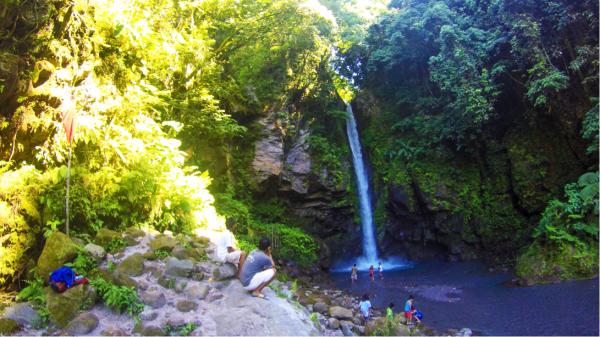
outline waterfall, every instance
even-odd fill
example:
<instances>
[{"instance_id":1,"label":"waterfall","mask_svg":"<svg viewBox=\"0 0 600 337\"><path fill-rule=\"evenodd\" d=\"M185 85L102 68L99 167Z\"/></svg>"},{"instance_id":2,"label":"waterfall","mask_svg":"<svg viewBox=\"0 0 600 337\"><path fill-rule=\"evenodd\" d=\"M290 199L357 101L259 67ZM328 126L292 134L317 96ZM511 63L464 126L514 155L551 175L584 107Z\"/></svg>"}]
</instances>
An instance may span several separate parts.
<instances>
[{"instance_id":1,"label":"waterfall","mask_svg":"<svg viewBox=\"0 0 600 337\"><path fill-rule=\"evenodd\" d=\"M351 103L347 105L348 118L346 123L349 142L351 148L353 159L353 163L356 176L360 210L363 238L362 242L363 250L363 256L358 260L363 260L362 263L376 265L378 260L378 253L374 234L372 210L369 195L369 183L366 172L362 155L360 142L356 122L352 110Z\"/></svg>"}]
</instances>

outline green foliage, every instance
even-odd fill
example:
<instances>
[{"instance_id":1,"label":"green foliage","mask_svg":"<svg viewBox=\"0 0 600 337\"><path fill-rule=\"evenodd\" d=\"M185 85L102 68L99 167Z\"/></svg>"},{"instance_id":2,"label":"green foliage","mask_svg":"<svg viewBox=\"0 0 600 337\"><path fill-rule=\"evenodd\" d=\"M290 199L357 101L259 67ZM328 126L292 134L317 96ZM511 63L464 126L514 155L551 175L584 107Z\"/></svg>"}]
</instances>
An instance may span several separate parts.
<instances>
[{"instance_id":1,"label":"green foliage","mask_svg":"<svg viewBox=\"0 0 600 337\"><path fill-rule=\"evenodd\" d=\"M195 327L197 327L195 323L190 322L183 325L177 326L173 326L169 324L166 325L164 330L167 335L187 336L197 328Z\"/></svg>"},{"instance_id":2,"label":"green foliage","mask_svg":"<svg viewBox=\"0 0 600 337\"><path fill-rule=\"evenodd\" d=\"M275 257L281 259L292 260L303 266L311 266L315 264L318 258L317 252L318 250L318 245L314 239L299 228L290 227L283 224L273 223L268 224L253 222L248 229L249 236L257 241L260 237L265 236L271 240L273 248L273 253Z\"/></svg>"},{"instance_id":3,"label":"green foliage","mask_svg":"<svg viewBox=\"0 0 600 337\"><path fill-rule=\"evenodd\" d=\"M342 166L342 161L347 153L346 148L333 145L331 141L324 137L317 135L311 135L309 138L309 149L311 156L314 160L312 164L311 169L315 174L319 175L325 169L333 186L341 187L345 181L346 175L347 177L346 171Z\"/></svg>"},{"instance_id":4,"label":"green foliage","mask_svg":"<svg viewBox=\"0 0 600 337\"><path fill-rule=\"evenodd\" d=\"M42 216L37 205L37 200L45 184L41 173L32 166L24 166L16 171L9 170L9 164L0 162L0 285L10 279L13 274L23 269L28 251L35 245L37 236L40 232L42 220Z\"/></svg>"},{"instance_id":5,"label":"green foliage","mask_svg":"<svg viewBox=\"0 0 600 337\"><path fill-rule=\"evenodd\" d=\"M170 256L171 256L171 251L168 249L162 248L164 249L159 249L154 251L155 256L159 259L164 259Z\"/></svg>"},{"instance_id":6,"label":"green foliage","mask_svg":"<svg viewBox=\"0 0 600 337\"><path fill-rule=\"evenodd\" d=\"M132 316L138 316L144 309L144 305L140 299L135 289L122 286L118 286L106 281L100 277L91 281L91 285L95 288L98 294L103 300L105 304L120 313L126 313Z\"/></svg>"},{"instance_id":7,"label":"green foliage","mask_svg":"<svg viewBox=\"0 0 600 337\"><path fill-rule=\"evenodd\" d=\"M41 318L41 322L36 323L42 324L46 324L49 320L49 314L46 305L46 296L44 288L44 279L36 278L30 281L27 281L27 286L22 289L17 296L17 301L25 301L29 302L38 313Z\"/></svg>"},{"instance_id":8,"label":"green foliage","mask_svg":"<svg viewBox=\"0 0 600 337\"><path fill-rule=\"evenodd\" d=\"M91 256L83 249L78 247L78 252L76 257L73 261L66 264L65 265L70 267L78 274L85 276L89 276L90 272L91 271L96 268L97 264L94 258Z\"/></svg>"},{"instance_id":9,"label":"green foliage","mask_svg":"<svg viewBox=\"0 0 600 337\"><path fill-rule=\"evenodd\" d=\"M535 230L534 237L544 240L550 243L578 245L584 245L590 241L598 241L598 202L599 190L598 186L599 182L597 172L590 172L581 176L577 183L567 184L565 187L565 201L556 200L551 200L542 215L539 225Z\"/></svg>"},{"instance_id":10,"label":"green foliage","mask_svg":"<svg viewBox=\"0 0 600 337\"><path fill-rule=\"evenodd\" d=\"M591 98L593 104L592 109L588 110L582 123L582 137L590 142L590 144L587 149L587 153L590 154L597 153L599 149L599 116L600 112L599 109L600 107L598 97Z\"/></svg>"},{"instance_id":11,"label":"green foliage","mask_svg":"<svg viewBox=\"0 0 600 337\"><path fill-rule=\"evenodd\" d=\"M120 251L127 246L127 242L126 239L121 237L116 237L118 238L114 238L109 241L105 248L106 248L107 252L112 253L118 252Z\"/></svg>"}]
</instances>

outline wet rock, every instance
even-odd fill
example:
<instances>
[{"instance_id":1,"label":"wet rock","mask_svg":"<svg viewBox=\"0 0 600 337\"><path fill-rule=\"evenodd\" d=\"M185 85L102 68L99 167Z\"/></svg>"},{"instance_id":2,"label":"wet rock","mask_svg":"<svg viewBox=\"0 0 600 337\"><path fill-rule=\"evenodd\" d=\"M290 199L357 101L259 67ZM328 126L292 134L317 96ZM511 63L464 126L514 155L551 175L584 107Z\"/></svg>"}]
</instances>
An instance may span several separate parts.
<instances>
[{"instance_id":1,"label":"wet rock","mask_svg":"<svg viewBox=\"0 0 600 337\"><path fill-rule=\"evenodd\" d=\"M66 263L74 259L77 255L77 245L66 235L60 232L56 231L51 234L51 235L46 241L46 242L37 263L37 275L43 279L47 279L51 272L62 266Z\"/></svg>"},{"instance_id":2,"label":"wet rock","mask_svg":"<svg viewBox=\"0 0 600 337\"><path fill-rule=\"evenodd\" d=\"M96 292L88 285L79 285L73 287L62 293L57 293L49 287L46 288L46 298L49 315L50 320L59 327L65 327L68 322L72 320L80 309L94 303L96 299Z\"/></svg>"},{"instance_id":3,"label":"wet rock","mask_svg":"<svg viewBox=\"0 0 600 337\"><path fill-rule=\"evenodd\" d=\"M337 319L332 317L327 320L327 327L331 329L339 329L340 327L340 323Z\"/></svg>"},{"instance_id":4,"label":"wet rock","mask_svg":"<svg viewBox=\"0 0 600 337\"><path fill-rule=\"evenodd\" d=\"M187 282L176 282L175 289L176 293L178 293L178 294L182 293L187 286Z\"/></svg>"},{"instance_id":5,"label":"wet rock","mask_svg":"<svg viewBox=\"0 0 600 337\"><path fill-rule=\"evenodd\" d=\"M118 327L110 326L101 331L101 335L104 336L123 336L128 335L125 331Z\"/></svg>"},{"instance_id":6,"label":"wet rock","mask_svg":"<svg viewBox=\"0 0 600 337\"><path fill-rule=\"evenodd\" d=\"M171 236L160 234L162 235L157 235L154 240L152 240L149 244L150 248L154 251L159 250L166 250L170 251L179 243L176 239Z\"/></svg>"},{"instance_id":7,"label":"wet rock","mask_svg":"<svg viewBox=\"0 0 600 337\"><path fill-rule=\"evenodd\" d=\"M128 227L124 232L125 236L128 237L135 239L137 241L141 238L145 236L146 234L144 231L136 227Z\"/></svg>"},{"instance_id":8,"label":"wet rock","mask_svg":"<svg viewBox=\"0 0 600 337\"><path fill-rule=\"evenodd\" d=\"M102 247L98 245L91 243L89 243L84 246L84 250L98 262L103 260L106 256L106 250Z\"/></svg>"},{"instance_id":9,"label":"wet rock","mask_svg":"<svg viewBox=\"0 0 600 337\"><path fill-rule=\"evenodd\" d=\"M353 314L352 310L337 306L333 306L329 308L329 316L339 319L344 320L349 320L353 318Z\"/></svg>"},{"instance_id":10,"label":"wet rock","mask_svg":"<svg viewBox=\"0 0 600 337\"><path fill-rule=\"evenodd\" d=\"M15 303L6 310L4 314L4 318L11 319L15 321L20 325L37 326L41 323L41 318L35 309L28 303Z\"/></svg>"},{"instance_id":11,"label":"wet rock","mask_svg":"<svg viewBox=\"0 0 600 337\"><path fill-rule=\"evenodd\" d=\"M226 280L235 277L236 273L236 270L234 266L228 263L226 263L213 269L212 275L214 280L219 281Z\"/></svg>"},{"instance_id":12,"label":"wet rock","mask_svg":"<svg viewBox=\"0 0 600 337\"><path fill-rule=\"evenodd\" d=\"M144 304L148 305L153 308L156 309L163 307L166 303L166 299L165 295L161 292L156 290L150 290L152 291L147 291L142 293L140 296L141 299Z\"/></svg>"},{"instance_id":13,"label":"wet rock","mask_svg":"<svg viewBox=\"0 0 600 337\"><path fill-rule=\"evenodd\" d=\"M158 258L155 253L155 252L151 250L147 250L143 255L143 257L147 260L153 261L157 259Z\"/></svg>"},{"instance_id":14,"label":"wet rock","mask_svg":"<svg viewBox=\"0 0 600 337\"><path fill-rule=\"evenodd\" d=\"M176 305L177 310L181 311L182 312L188 312L194 310L198 307L198 304L196 302L185 300L181 300L177 302Z\"/></svg>"},{"instance_id":15,"label":"wet rock","mask_svg":"<svg viewBox=\"0 0 600 337\"><path fill-rule=\"evenodd\" d=\"M202 260L206 255L205 250L204 248L197 248L189 247L187 248L179 245L174 248L173 247L172 254L173 256L179 259L189 259L193 260L198 261Z\"/></svg>"},{"instance_id":16,"label":"wet rock","mask_svg":"<svg viewBox=\"0 0 600 337\"><path fill-rule=\"evenodd\" d=\"M173 257L168 257L166 263L165 275L173 276L186 277L190 275L193 270L194 265L192 261L188 260L180 260Z\"/></svg>"},{"instance_id":17,"label":"wet rock","mask_svg":"<svg viewBox=\"0 0 600 337\"><path fill-rule=\"evenodd\" d=\"M157 318L158 317L158 313L153 311L149 312L144 312L141 314L140 315L141 320L146 321L151 321Z\"/></svg>"},{"instance_id":18,"label":"wet rock","mask_svg":"<svg viewBox=\"0 0 600 337\"><path fill-rule=\"evenodd\" d=\"M19 326L18 322L12 319L8 318L0 318L0 335L11 335L15 332L19 330Z\"/></svg>"},{"instance_id":19,"label":"wet rock","mask_svg":"<svg viewBox=\"0 0 600 337\"><path fill-rule=\"evenodd\" d=\"M91 313L83 313L78 315L75 319L68 323L67 327L65 328L64 332L69 335L73 335L73 336L86 334L92 331L97 327L99 322L98 317Z\"/></svg>"},{"instance_id":20,"label":"wet rock","mask_svg":"<svg viewBox=\"0 0 600 337\"><path fill-rule=\"evenodd\" d=\"M316 302L313 306L313 311L318 312L322 314L324 314L328 312L328 307L324 302L318 301L320 302Z\"/></svg>"},{"instance_id":21,"label":"wet rock","mask_svg":"<svg viewBox=\"0 0 600 337\"><path fill-rule=\"evenodd\" d=\"M163 329L159 327L155 326L145 326L141 328L141 332L140 332L142 336L164 336L166 335Z\"/></svg>"},{"instance_id":22,"label":"wet rock","mask_svg":"<svg viewBox=\"0 0 600 337\"><path fill-rule=\"evenodd\" d=\"M116 271L130 276L139 276L143 273L144 265L144 258L140 253L136 253L129 256L119 264Z\"/></svg>"},{"instance_id":23,"label":"wet rock","mask_svg":"<svg viewBox=\"0 0 600 337\"><path fill-rule=\"evenodd\" d=\"M189 286L184 290L184 292L188 298L193 299L205 299L209 292L210 288L208 285L204 284L196 285L198 284L194 284Z\"/></svg>"}]
</instances>

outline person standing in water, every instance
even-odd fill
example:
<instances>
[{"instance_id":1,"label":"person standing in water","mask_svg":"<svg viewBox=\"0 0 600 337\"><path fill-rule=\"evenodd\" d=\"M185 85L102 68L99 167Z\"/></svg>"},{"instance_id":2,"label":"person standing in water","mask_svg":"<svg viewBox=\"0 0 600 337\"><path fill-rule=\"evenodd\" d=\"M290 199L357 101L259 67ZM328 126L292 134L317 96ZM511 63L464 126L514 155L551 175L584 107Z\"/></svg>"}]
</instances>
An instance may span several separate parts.
<instances>
[{"instance_id":1,"label":"person standing in water","mask_svg":"<svg viewBox=\"0 0 600 337\"><path fill-rule=\"evenodd\" d=\"M379 279L382 280L383 280L383 271L382 262L379 262L378 269Z\"/></svg>"},{"instance_id":2,"label":"person standing in water","mask_svg":"<svg viewBox=\"0 0 600 337\"><path fill-rule=\"evenodd\" d=\"M351 275L351 281L353 285L357 280L358 277L357 272L357 267L355 263L352 268Z\"/></svg>"},{"instance_id":3,"label":"person standing in water","mask_svg":"<svg viewBox=\"0 0 600 337\"><path fill-rule=\"evenodd\" d=\"M371 282L374 282L374 268L372 264L369 269L369 274Z\"/></svg>"}]
</instances>

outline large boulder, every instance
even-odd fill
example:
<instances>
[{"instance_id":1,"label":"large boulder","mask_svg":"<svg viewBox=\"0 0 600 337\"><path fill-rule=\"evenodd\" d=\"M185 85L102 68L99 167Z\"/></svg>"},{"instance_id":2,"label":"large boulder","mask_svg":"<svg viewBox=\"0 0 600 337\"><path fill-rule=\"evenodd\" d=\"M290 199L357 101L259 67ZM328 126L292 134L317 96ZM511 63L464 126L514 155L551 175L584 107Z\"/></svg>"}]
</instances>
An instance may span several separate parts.
<instances>
[{"instance_id":1,"label":"large boulder","mask_svg":"<svg viewBox=\"0 0 600 337\"><path fill-rule=\"evenodd\" d=\"M97 233L95 238L95 242L99 245L103 247L107 248L108 245L114 240L122 238L122 235L118 232L105 228L101 228Z\"/></svg>"},{"instance_id":2,"label":"large boulder","mask_svg":"<svg viewBox=\"0 0 600 337\"><path fill-rule=\"evenodd\" d=\"M59 327L65 327L76 315L80 309L93 305L96 299L96 294L92 287L88 285L77 285L62 293L57 293L49 287L46 288L46 298L49 315L50 320Z\"/></svg>"},{"instance_id":3,"label":"large boulder","mask_svg":"<svg viewBox=\"0 0 600 337\"><path fill-rule=\"evenodd\" d=\"M144 258L141 253L136 253L129 256L122 261L117 268L116 271L130 276L139 276L143 273L144 265Z\"/></svg>"},{"instance_id":4,"label":"large boulder","mask_svg":"<svg viewBox=\"0 0 600 337\"><path fill-rule=\"evenodd\" d=\"M166 263L165 275L183 277L188 277L193 270L194 266L192 261L188 260L180 260L173 257L168 257Z\"/></svg>"},{"instance_id":5,"label":"large boulder","mask_svg":"<svg viewBox=\"0 0 600 337\"><path fill-rule=\"evenodd\" d=\"M159 250L166 250L171 251L178 243L178 242L174 237L162 234L156 236L154 240L152 240L149 244L150 249L154 251Z\"/></svg>"},{"instance_id":6,"label":"large boulder","mask_svg":"<svg viewBox=\"0 0 600 337\"><path fill-rule=\"evenodd\" d=\"M329 316L342 320L350 320L353 318L353 314L352 310L348 309L338 306L333 306L329 308Z\"/></svg>"},{"instance_id":7,"label":"large boulder","mask_svg":"<svg viewBox=\"0 0 600 337\"><path fill-rule=\"evenodd\" d=\"M194 310L198 307L198 304L195 302L187 300L181 300L176 303L176 308L181 312L188 312Z\"/></svg>"},{"instance_id":8,"label":"large boulder","mask_svg":"<svg viewBox=\"0 0 600 337\"><path fill-rule=\"evenodd\" d=\"M37 272L38 276L45 280L48 279L51 272L62 266L66 263L74 259L77 255L77 245L66 235L60 232L56 231L51 234L49 238L47 239L37 264Z\"/></svg>"},{"instance_id":9,"label":"large boulder","mask_svg":"<svg viewBox=\"0 0 600 337\"><path fill-rule=\"evenodd\" d=\"M289 183L292 190L300 194L307 194L309 185L308 182L308 176L311 171L311 158L309 152L309 147L308 136L311 134L306 130L301 130L298 137L286 156L283 174L282 175L284 182Z\"/></svg>"},{"instance_id":10,"label":"large boulder","mask_svg":"<svg viewBox=\"0 0 600 337\"><path fill-rule=\"evenodd\" d=\"M186 248L178 244L171 252L172 256L182 260L191 259L196 261L200 261L206 256L205 249L201 248L196 248L192 247Z\"/></svg>"},{"instance_id":11,"label":"large boulder","mask_svg":"<svg viewBox=\"0 0 600 337\"><path fill-rule=\"evenodd\" d=\"M313 306L313 311L316 312L323 314L327 313L328 311L328 306L322 301L317 301Z\"/></svg>"},{"instance_id":12,"label":"large boulder","mask_svg":"<svg viewBox=\"0 0 600 337\"><path fill-rule=\"evenodd\" d=\"M36 326L41 323L41 318L35 309L28 303L15 303L6 310L4 314L4 318L15 320L19 325L24 326Z\"/></svg>"},{"instance_id":13,"label":"large boulder","mask_svg":"<svg viewBox=\"0 0 600 337\"><path fill-rule=\"evenodd\" d=\"M99 324L99 320L97 316L91 313L87 312L79 315L74 319L70 322L68 324L64 330L64 334L74 336L87 334L94 330Z\"/></svg>"}]
</instances>

